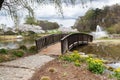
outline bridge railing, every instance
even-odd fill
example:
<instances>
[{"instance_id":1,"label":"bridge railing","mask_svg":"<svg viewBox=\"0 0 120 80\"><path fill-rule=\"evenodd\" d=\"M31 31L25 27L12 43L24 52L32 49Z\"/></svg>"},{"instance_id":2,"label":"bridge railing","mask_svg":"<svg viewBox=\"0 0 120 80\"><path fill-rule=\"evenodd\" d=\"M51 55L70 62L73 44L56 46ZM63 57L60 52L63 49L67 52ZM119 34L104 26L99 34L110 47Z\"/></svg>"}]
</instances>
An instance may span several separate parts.
<instances>
[{"instance_id":1,"label":"bridge railing","mask_svg":"<svg viewBox=\"0 0 120 80\"><path fill-rule=\"evenodd\" d=\"M84 44L88 44L88 42L92 42L93 38L94 37L88 34L82 33L74 33L76 34L71 34L66 36L61 39L61 53L63 54L70 50L74 47L78 45Z\"/></svg>"},{"instance_id":2,"label":"bridge railing","mask_svg":"<svg viewBox=\"0 0 120 80\"><path fill-rule=\"evenodd\" d=\"M41 50L41 49L46 47L57 42L60 42L61 38L62 38L68 34L54 34L46 36L40 38L36 40L35 39L37 51Z\"/></svg>"}]
</instances>

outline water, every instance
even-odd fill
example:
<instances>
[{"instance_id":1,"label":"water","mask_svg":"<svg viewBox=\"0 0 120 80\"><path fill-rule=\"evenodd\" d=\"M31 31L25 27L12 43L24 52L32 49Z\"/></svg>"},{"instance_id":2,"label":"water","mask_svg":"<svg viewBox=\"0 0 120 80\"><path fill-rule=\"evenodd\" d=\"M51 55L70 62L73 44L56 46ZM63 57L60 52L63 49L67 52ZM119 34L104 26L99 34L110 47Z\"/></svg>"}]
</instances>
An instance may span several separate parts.
<instances>
[{"instance_id":1,"label":"water","mask_svg":"<svg viewBox=\"0 0 120 80\"><path fill-rule=\"evenodd\" d=\"M28 47L35 45L35 41L31 39L16 39L16 40L2 41L0 41L0 49L4 48L5 49L15 49L19 48L20 45L24 45Z\"/></svg>"},{"instance_id":2,"label":"water","mask_svg":"<svg viewBox=\"0 0 120 80\"><path fill-rule=\"evenodd\" d=\"M91 33L92 36L93 34L94 39L98 39L104 37L108 37L108 36L107 32L103 30L101 26L97 25L96 30L96 31Z\"/></svg>"}]
</instances>

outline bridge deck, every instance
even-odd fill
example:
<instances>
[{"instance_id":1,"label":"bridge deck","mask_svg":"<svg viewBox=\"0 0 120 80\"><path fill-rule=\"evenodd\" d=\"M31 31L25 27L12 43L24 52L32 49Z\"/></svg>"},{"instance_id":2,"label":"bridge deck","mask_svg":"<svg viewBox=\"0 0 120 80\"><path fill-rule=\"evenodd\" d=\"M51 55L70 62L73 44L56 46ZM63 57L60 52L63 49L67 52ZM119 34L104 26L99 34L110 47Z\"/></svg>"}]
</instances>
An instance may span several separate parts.
<instances>
[{"instance_id":1,"label":"bridge deck","mask_svg":"<svg viewBox=\"0 0 120 80\"><path fill-rule=\"evenodd\" d=\"M40 51L39 50L39 54L54 55L61 55L61 45L59 41L58 43L48 46Z\"/></svg>"}]
</instances>

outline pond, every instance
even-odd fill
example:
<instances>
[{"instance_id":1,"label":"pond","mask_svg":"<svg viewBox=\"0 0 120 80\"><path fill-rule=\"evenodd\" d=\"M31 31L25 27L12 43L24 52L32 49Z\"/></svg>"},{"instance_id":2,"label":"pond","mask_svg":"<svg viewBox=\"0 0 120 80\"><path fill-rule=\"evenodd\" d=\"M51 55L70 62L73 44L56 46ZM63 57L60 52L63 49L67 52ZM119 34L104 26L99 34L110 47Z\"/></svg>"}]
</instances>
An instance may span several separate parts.
<instances>
[{"instance_id":1,"label":"pond","mask_svg":"<svg viewBox=\"0 0 120 80\"><path fill-rule=\"evenodd\" d=\"M15 49L19 48L20 45L24 45L28 47L35 45L35 40L31 39L16 39L14 40L0 40L0 49L4 48L5 49Z\"/></svg>"},{"instance_id":2,"label":"pond","mask_svg":"<svg viewBox=\"0 0 120 80\"><path fill-rule=\"evenodd\" d=\"M98 41L100 42L92 41L94 42L86 46L76 48L76 50L80 51L78 52L83 52L90 55L94 55L98 57L99 58L101 58L107 60L114 63L110 64L109 65L115 68L120 67L120 40L106 40L104 41Z\"/></svg>"}]
</instances>

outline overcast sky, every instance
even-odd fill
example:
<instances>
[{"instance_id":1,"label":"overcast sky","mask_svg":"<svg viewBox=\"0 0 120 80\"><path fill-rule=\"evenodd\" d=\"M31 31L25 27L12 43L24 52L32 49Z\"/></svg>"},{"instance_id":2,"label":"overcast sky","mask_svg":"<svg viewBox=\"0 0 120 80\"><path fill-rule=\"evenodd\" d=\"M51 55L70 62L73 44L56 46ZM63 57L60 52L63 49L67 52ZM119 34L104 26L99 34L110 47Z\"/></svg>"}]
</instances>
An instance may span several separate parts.
<instances>
[{"instance_id":1,"label":"overcast sky","mask_svg":"<svg viewBox=\"0 0 120 80\"><path fill-rule=\"evenodd\" d=\"M60 15L58 13L54 6L50 5L42 5L44 6L37 8L39 9L35 9L35 15L37 19L42 20L46 20L54 22L58 22L58 23L63 25L65 27L69 27L73 25L75 21L79 16L83 16L87 10L89 10L91 8L102 8L107 5L112 5L117 3L120 4L120 0L93 0L93 2L91 3L89 2L83 6L82 7L81 3L79 3L74 6L67 6L63 4L63 12L64 18ZM0 15L0 24L8 24L6 25L10 27L13 26L13 22L10 18L10 17L7 16L7 17L3 15ZM22 14L25 14L23 13L25 12L21 13ZM22 22L23 24L23 19ZM25 15L21 15L23 16Z\"/></svg>"}]
</instances>

